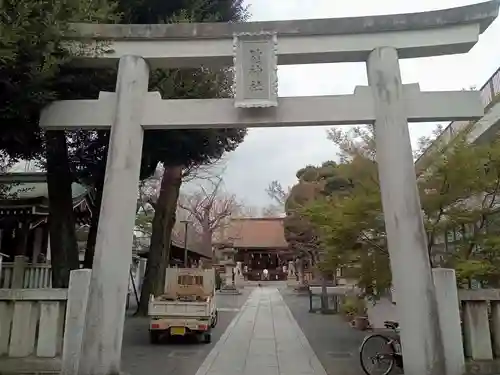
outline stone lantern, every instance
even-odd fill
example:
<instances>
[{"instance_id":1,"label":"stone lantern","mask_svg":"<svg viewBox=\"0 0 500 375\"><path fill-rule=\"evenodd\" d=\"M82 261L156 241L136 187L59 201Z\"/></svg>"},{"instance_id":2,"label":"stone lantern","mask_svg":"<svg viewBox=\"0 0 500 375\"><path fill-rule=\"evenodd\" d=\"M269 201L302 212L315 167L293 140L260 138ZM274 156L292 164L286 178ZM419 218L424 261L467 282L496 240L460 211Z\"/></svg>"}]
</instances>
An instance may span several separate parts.
<instances>
[{"instance_id":1,"label":"stone lantern","mask_svg":"<svg viewBox=\"0 0 500 375\"><path fill-rule=\"evenodd\" d=\"M225 271L224 274L224 278L225 282L223 286L220 291L220 293L225 294L242 294L237 288L235 284L236 272L235 268L236 264L234 260L234 255L236 251L232 248L225 248L220 250L220 255L221 253L223 259L219 263L224 266Z\"/></svg>"}]
</instances>

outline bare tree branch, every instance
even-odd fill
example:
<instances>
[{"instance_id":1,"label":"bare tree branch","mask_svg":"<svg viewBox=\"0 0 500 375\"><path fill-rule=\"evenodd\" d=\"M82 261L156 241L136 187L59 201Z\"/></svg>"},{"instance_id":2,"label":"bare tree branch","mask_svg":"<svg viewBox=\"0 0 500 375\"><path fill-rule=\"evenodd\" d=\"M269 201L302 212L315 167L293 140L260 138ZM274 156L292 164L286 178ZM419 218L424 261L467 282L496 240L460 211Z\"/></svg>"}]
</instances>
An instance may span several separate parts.
<instances>
[{"instance_id":1,"label":"bare tree branch","mask_svg":"<svg viewBox=\"0 0 500 375\"><path fill-rule=\"evenodd\" d=\"M225 161L226 160L220 159L209 164L197 165L193 165L184 169L183 174L183 183L195 181L210 181L214 179L218 176L222 175L226 168Z\"/></svg>"},{"instance_id":2,"label":"bare tree branch","mask_svg":"<svg viewBox=\"0 0 500 375\"><path fill-rule=\"evenodd\" d=\"M288 198L290 191L290 189L287 190L289 191L285 191L281 184L277 180L273 180L266 189L266 192L271 199L276 203L282 207L284 207L287 198Z\"/></svg>"},{"instance_id":3,"label":"bare tree branch","mask_svg":"<svg viewBox=\"0 0 500 375\"><path fill-rule=\"evenodd\" d=\"M198 228L202 235L203 241L203 246L207 249L211 249L213 236L216 232L224 229L230 216L235 214L240 210L241 204L237 199L235 195L223 191L223 179L220 177L208 179L209 184L199 184L194 192L181 194L178 205L179 209L187 213L187 219L193 221L194 226Z\"/></svg>"}]
</instances>

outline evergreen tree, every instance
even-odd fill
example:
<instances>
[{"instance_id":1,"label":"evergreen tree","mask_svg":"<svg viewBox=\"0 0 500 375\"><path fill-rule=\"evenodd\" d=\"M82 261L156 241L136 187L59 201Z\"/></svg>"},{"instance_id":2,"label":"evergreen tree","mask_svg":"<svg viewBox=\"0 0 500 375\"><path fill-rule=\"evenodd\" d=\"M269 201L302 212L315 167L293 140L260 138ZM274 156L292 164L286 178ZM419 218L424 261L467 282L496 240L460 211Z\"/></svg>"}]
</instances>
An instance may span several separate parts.
<instances>
[{"instance_id":1,"label":"evergreen tree","mask_svg":"<svg viewBox=\"0 0 500 375\"><path fill-rule=\"evenodd\" d=\"M93 0L59 2L54 0L6 0L0 3L0 29L2 37L0 41L0 117L3 126L0 132L0 148L14 158L32 159L37 157L47 169L50 206L50 224L53 273L53 285L60 287L67 285L70 270L79 267L72 207L71 182L79 180L94 187L99 199L103 186L109 132L71 132L53 131L42 133L38 127L38 120L41 109L53 100L68 99L96 98L99 91L114 91L116 71L76 69L67 64L72 58L62 44L62 37L71 22L118 22L120 14L124 23L156 23L168 21L232 21L245 19L247 13L240 1L189 0L172 2L158 1L134 1L122 0L115 3ZM244 136L246 131L217 129L193 132L167 131L145 134L145 140L142 177L150 176L160 162L177 168L210 161L221 156L224 151L234 149ZM213 97L227 94L227 72L210 72L199 70L153 71L151 89L160 91L166 97ZM88 247L87 266L91 265L101 199L96 200Z\"/></svg>"},{"instance_id":2,"label":"evergreen tree","mask_svg":"<svg viewBox=\"0 0 500 375\"><path fill-rule=\"evenodd\" d=\"M29 159L46 157L50 206L49 224L51 235L53 282L54 287L62 287L68 284L70 270L78 267L78 254L75 234L71 187L72 178L67 161L67 152L65 132L48 132L44 134L38 129L38 121L41 109L53 100L76 98L86 94L78 89L84 87L87 93L89 76L81 72L77 75L73 69L66 69L66 64L71 57L63 44L63 35L68 29L70 22L109 22L114 20L114 5L105 1L79 0L60 1L52 0L5 0L0 3L0 82L0 120L2 124L0 132L0 149L13 158ZM65 96L69 92L71 97Z\"/></svg>"}]
</instances>

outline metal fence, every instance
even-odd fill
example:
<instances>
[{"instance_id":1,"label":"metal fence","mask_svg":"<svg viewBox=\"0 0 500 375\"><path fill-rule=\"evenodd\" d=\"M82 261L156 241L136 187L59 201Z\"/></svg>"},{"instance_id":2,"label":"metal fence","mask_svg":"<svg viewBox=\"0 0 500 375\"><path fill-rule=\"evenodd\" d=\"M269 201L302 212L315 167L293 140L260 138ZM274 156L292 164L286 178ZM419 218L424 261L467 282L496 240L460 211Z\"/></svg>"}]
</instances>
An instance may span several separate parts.
<instances>
[{"instance_id":1,"label":"metal fence","mask_svg":"<svg viewBox=\"0 0 500 375\"><path fill-rule=\"evenodd\" d=\"M500 95L500 66L495 72L481 88L479 91L482 102L485 109L492 103L496 96ZM438 138L441 142L447 143L451 139L460 131L470 124L470 121L452 121L443 131ZM418 173L421 167L420 162L423 156L433 149L436 141L435 141L416 159L416 167Z\"/></svg>"}]
</instances>

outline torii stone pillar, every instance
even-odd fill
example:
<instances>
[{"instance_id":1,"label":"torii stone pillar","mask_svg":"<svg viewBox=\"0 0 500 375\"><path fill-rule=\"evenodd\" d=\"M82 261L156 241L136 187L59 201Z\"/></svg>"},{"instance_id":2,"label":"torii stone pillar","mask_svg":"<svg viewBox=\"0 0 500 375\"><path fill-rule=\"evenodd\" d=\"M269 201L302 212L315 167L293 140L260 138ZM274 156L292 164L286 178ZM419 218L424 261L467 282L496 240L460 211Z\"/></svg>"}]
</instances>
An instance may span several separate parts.
<instances>
[{"instance_id":1,"label":"torii stone pillar","mask_svg":"<svg viewBox=\"0 0 500 375\"><path fill-rule=\"evenodd\" d=\"M375 134L376 152L384 215L393 281L399 291L397 306L401 328L401 337L404 348L404 364L414 373L414 369L421 369L422 374L429 373L424 369L433 369L435 374L445 374L439 322L433 281L427 247L427 237L424 227L414 165L401 77L397 51L393 48L383 47L375 49L370 55L367 62L368 78L375 103Z\"/></svg>"},{"instance_id":2,"label":"torii stone pillar","mask_svg":"<svg viewBox=\"0 0 500 375\"><path fill-rule=\"evenodd\" d=\"M421 92L418 85L402 85L397 57L410 58L468 52L498 14L498 1L420 14L359 17L355 18L223 24L143 25L73 25L71 38L86 40L93 39L110 41L109 52L96 56L77 56L75 62L110 68L120 58L120 71L116 94L101 95L98 100L56 101L41 114L40 125L46 129L108 128L112 125L111 144L94 265L83 363L86 367L78 375L114 375L119 369L124 310L141 151L142 129L197 129L321 125L374 124L384 212L386 222L391 262L402 326L402 341L406 375L443 375L444 371L434 291L429 267L408 131L407 122L427 122L477 119L484 115L484 110L478 92ZM147 93L147 67L144 60L127 55L143 56L154 68L213 67L230 67L236 59L237 86L254 105L274 108L236 108L234 99L180 100L162 100L157 94ZM363 61L367 63L370 87L357 87L353 95L278 98L272 89L262 90L262 83L269 83L275 74L276 64L304 64ZM238 57L237 34L251 43L259 42L259 55L253 56L249 49ZM248 70L245 74L237 73L244 65ZM250 72L259 77L248 80Z\"/></svg>"},{"instance_id":3,"label":"torii stone pillar","mask_svg":"<svg viewBox=\"0 0 500 375\"><path fill-rule=\"evenodd\" d=\"M145 99L148 91L149 71L148 65L143 58L134 56L125 56L120 58L116 88L116 101L111 132L104 188L93 265L82 354L78 375L100 375L119 374L120 368L123 328L125 316L125 298L127 293L134 225L143 140L143 131L141 124Z\"/></svg>"},{"instance_id":4,"label":"torii stone pillar","mask_svg":"<svg viewBox=\"0 0 500 375\"><path fill-rule=\"evenodd\" d=\"M388 222L389 249L399 301L406 288L429 291L428 299L416 309L412 298L410 307L400 312L406 315L401 322L414 321L416 310L420 321L432 317L433 305L433 287L429 290L428 277L418 278L418 287L408 284L406 278L418 267L425 269L426 253L419 251L425 247L425 233L411 232L415 237L407 239L409 228L422 221L421 214L408 209L407 205L419 206L407 121L441 121L457 117L471 119L481 117L483 110L479 95L474 92L421 92L417 84L401 85L398 71L386 71L385 60L375 54L386 49L375 49L368 62L371 87L356 87L354 94L320 97L294 98L280 98L280 105L268 112L234 108L232 99L176 100L162 100L158 93L147 93L139 83L146 79L137 66L138 78L126 85L118 83L116 93L101 93L98 100L76 100L55 102L43 112L40 122L43 127L53 129L92 128L115 128L111 135L111 145L94 264L88 313L88 326L81 363L84 367L78 375L113 375L119 363L128 272L134 222L141 150L142 129L162 129L229 127L290 125L288 126L368 122L375 124L379 166L385 217L391 215L398 218L397 226ZM412 334L413 323L403 329L403 349L417 347L426 355L412 356L404 370L410 375L430 375L436 366L427 367L440 354L438 338L427 329L436 325L434 319ZM120 62L119 81L125 80L121 73L127 71L132 75L132 68L123 69L129 60L146 62L139 58L124 56ZM117 120L115 112L121 115L128 112L135 123ZM397 55L391 55L396 58L388 69L397 67ZM390 81L389 73L396 74L398 81ZM412 280L416 281L419 273L413 273ZM407 302L397 302L399 308ZM419 245L416 237L423 241Z\"/></svg>"}]
</instances>

